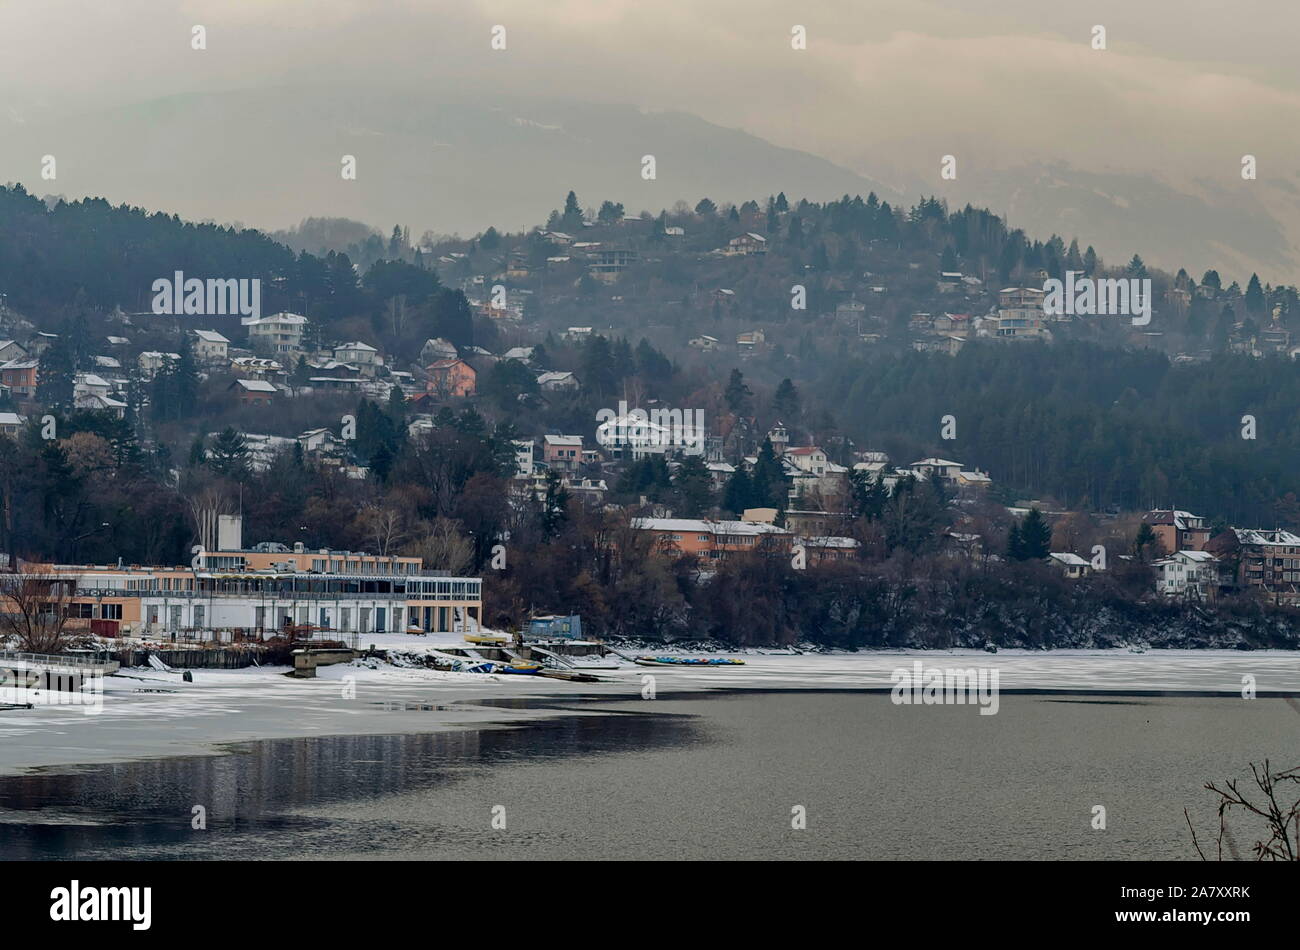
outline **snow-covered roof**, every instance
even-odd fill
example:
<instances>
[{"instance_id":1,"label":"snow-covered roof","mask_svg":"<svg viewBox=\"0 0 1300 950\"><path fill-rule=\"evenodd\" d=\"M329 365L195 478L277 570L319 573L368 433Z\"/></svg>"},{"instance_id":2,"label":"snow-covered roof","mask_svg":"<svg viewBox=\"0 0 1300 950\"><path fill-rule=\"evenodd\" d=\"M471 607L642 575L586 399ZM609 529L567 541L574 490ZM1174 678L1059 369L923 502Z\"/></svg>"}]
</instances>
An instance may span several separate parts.
<instances>
[{"instance_id":1,"label":"snow-covered roof","mask_svg":"<svg viewBox=\"0 0 1300 950\"><path fill-rule=\"evenodd\" d=\"M856 539L839 536L822 536L818 537L796 538L795 543L810 547L818 547L844 549L854 549L860 547L860 543Z\"/></svg>"},{"instance_id":2,"label":"snow-covered roof","mask_svg":"<svg viewBox=\"0 0 1300 950\"><path fill-rule=\"evenodd\" d=\"M239 378L234 381L245 390L255 392L277 392L276 387L268 381Z\"/></svg>"},{"instance_id":3,"label":"snow-covered roof","mask_svg":"<svg viewBox=\"0 0 1300 950\"><path fill-rule=\"evenodd\" d=\"M1049 557L1059 562L1069 566L1080 566L1085 567L1089 566L1089 562L1075 554L1067 552L1051 552Z\"/></svg>"},{"instance_id":4,"label":"snow-covered roof","mask_svg":"<svg viewBox=\"0 0 1300 950\"><path fill-rule=\"evenodd\" d=\"M224 343L228 344L230 341L217 331L196 329L192 332L202 341L212 343Z\"/></svg>"},{"instance_id":5,"label":"snow-covered roof","mask_svg":"<svg viewBox=\"0 0 1300 950\"><path fill-rule=\"evenodd\" d=\"M541 374L536 378L539 385L556 382L564 382L574 378L574 373L566 371L549 371Z\"/></svg>"},{"instance_id":6,"label":"snow-covered roof","mask_svg":"<svg viewBox=\"0 0 1300 950\"><path fill-rule=\"evenodd\" d=\"M283 312L260 318L245 317L241 318L241 324L245 326L274 325L304 325L309 321L305 316Z\"/></svg>"},{"instance_id":7,"label":"snow-covered roof","mask_svg":"<svg viewBox=\"0 0 1300 950\"><path fill-rule=\"evenodd\" d=\"M786 530L768 523L735 521L709 521L697 519L653 518L635 518L631 523L633 528L660 531L706 533L710 534L737 535L786 534Z\"/></svg>"},{"instance_id":8,"label":"snow-covered roof","mask_svg":"<svg viewBox=\"0 0 1300 950\"><path fill-rule=\"evenodd\" d=\"M1240 544L1245 545L1262 545L1293 546L1300 545L1300 537L1282 529L1270 530L1232 528Z\"/></svg>"}]
</instances>

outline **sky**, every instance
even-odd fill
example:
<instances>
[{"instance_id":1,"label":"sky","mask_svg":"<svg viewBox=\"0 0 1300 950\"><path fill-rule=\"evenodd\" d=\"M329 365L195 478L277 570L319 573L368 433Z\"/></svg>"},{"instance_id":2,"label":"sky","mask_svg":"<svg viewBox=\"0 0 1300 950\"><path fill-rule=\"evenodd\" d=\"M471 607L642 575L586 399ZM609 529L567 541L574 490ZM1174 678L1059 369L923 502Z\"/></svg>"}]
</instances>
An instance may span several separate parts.
<instances>
[{"instance_id":1,"label":"sky","mask_svg":"<svg viewBox=\"0 0 1300 950\"><path fill-rule=\"evenodd\" d=\"M941 158L953 154L959 181L1030 162L1066 162L1079 169L1139 174L1199 194L1253 187L1295 189L1300 176L1300 60L1291 49L1300 30L1300 5L1290 0L1096 0L1070 4L1025 0L820 0L814 3L761 0L215 0L0 0L0 116L24 124L183 93L305 83L351 86L376 82L468 95L521 94L681 111L819 156L908 192L939 181ZM1242 182L1240 159L1249 153L1258 159L1258 181ZM207 30L207 50L191 50L191 28L199 23ZM793 26L806 27L807 49L791 49ZM490 48L491 29L505 26L506 50ZM0 168L0 180L26 180L32 170ZM1106 49L1093 49L1095 26L1105 27Z\"/></svg>"}]
</instances>

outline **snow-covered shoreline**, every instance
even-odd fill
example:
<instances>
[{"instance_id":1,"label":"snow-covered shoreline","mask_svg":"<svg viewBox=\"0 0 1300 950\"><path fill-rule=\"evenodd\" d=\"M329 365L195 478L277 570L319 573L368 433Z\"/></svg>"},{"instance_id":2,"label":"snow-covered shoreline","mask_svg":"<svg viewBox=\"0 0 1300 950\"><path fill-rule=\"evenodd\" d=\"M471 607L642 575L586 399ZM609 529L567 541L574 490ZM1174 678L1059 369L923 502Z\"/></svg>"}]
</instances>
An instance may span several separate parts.
<instances>
[{"instance_id":1,"label":"snow-covered shoreline","mask_svg":"<svg viewBox=\"0 0 1300 950\"><path fill-rule=\"evenodd\" d=\"M893 671L920 662L925 668L974 667L999 670L1001 691L1044 690L1077 693L1211 693L1240 697L1248 683L1257 695L1284 693L1300 697L1300 654L1284 651L1155 651L1136 653L1120 650L1001 651L993 655L979 650L862 652L850 654L804 654L746 651L730 654L745 660L745 666L697 669L651 668L628 665L616 670L593 670L600 682L580 683L528 676L441 672L418 665L420 653L438 646L396 637L393 643L375 644L391 651L392 663L373 658L319 668L316 680L289 678L287 667L254 667L236 670L193 670L193 682L184 682L179 674L133 668L106 679L101 712L90 714L76 705L0 710L0 775L172 756L225 754L232 745L256 740L311 736L402 734L523 725L547 716L603 715L601 699L642 701L648 714L656 711L655 700L686 692L717 690L877 690L891 688Z\"/></svg>"}]
</instances>

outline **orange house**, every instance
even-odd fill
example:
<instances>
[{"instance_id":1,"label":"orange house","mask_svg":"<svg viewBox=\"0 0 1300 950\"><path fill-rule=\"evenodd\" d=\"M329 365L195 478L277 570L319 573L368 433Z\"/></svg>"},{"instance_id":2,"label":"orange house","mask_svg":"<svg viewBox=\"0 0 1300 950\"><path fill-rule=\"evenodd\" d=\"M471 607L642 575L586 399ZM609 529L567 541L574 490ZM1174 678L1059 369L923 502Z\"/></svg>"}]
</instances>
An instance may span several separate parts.
<instances>
[{"instance_id":1,"label":"orange house","mask_svg":"<svg viewBox=\"0 0 1300 950\"><path fill-rule=\"evenodd\" d=\"M720 559L730 554L754 551L768 535L784 550L789 550L793 537L790 531L768 523L737 521L708 521L696 519L638 518L632 521L632 528L653 533L661 549L703 558Z\"/></svg>"},{"instance_id":2,"label":"orange house","mask_svg":"<svg viewBox=\"0 0 1300 950\"><path fill-rule=\"evenodd\" d=\"M440 359L428 367L430 379L426 390L440 398L462 398L472 396L476 393L476 371L462 359Z\"/></svg>"},{"instance_id":3,"label":"orange house","mask_svg":"<svg viewBox=\"0 0 1300 950\"><path fill-rule=\"evenodd\" d=\"M37 379L38 360L32 359L18 360L16 359L0 365L0 383L9 388L15 398L26 400L35 398Z\"/></svg>"},{"instance_id":4,"label":"orange house","mask_svg":"<svg viewBox=\"0 0 1300 950\"><path fill-rule=\"evenodd\" d=\"M254 405L267 406L271 405L277 391L273 383L263 380L236 378L228 389L236 390L241 403L245 405Z\"/></svg>"}]
</instances>

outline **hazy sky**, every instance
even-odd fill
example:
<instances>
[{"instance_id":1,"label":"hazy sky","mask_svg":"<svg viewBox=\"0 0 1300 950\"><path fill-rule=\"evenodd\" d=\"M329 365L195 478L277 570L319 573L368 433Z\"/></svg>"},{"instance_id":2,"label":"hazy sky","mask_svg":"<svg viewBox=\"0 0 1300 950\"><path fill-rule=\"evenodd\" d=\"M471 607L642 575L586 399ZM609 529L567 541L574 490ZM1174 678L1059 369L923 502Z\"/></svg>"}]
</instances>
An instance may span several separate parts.
<instances>
[{"instance_id":1,"label":"hazy sky","mask_svg":"<svg viewBox=\"0 0 1300 950\"><path fill-rule=\"evenodd\" d=\"M1300 60L1293 48L1300 31L1300 4L1292 0L1099 0L1055 4L1041 0L829 0L796 3L767 0L89 0L0 0L0 109L15 121L187 92L285 83L381 81L491 95L501 91L689 111L715 123L752 132L777 144L809 151L908 190L938 175L941 155L955 154L960 176L1029 160L1065 160L1082 169L1139 171L1183 186L1239 188L1241 155L1256 154L1261 182L1300 175ZM507 27L508 50L491 51L488 32L495 23ZM791 50L790 29L797 23L808 28L808 49ZM191 25L207 27L207 51L190 50ZM1091 49L1092 26L1107 28L1107 50ZM25 179L29 170L0 169L0 180Z\"/></svg>"}]
</instances>

